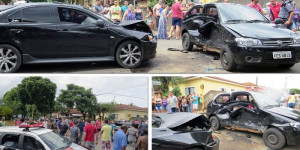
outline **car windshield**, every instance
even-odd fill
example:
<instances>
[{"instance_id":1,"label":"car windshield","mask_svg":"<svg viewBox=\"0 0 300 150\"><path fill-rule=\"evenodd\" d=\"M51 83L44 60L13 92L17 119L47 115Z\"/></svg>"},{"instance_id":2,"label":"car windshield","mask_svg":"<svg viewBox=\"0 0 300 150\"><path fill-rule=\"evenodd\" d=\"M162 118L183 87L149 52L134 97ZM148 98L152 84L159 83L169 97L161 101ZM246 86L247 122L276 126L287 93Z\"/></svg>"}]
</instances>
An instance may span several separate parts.
<instances>
[{"instance_id":1,"label":"car windshield","mask_svg":"<svg viewBox=\"0 0 300 150\"><path fill-rule=\"evenodd\" d=\"M41 135L40 136L40 137L46 144L51 150L60 150L68 148L71 144L72 143L65 138L53 132L49 132Z\"/></svg>"},{"instance_id":2,"label":"car windshield","mask_svg":"<svg viewBox=\"0 0 300 150\"><path fill-rule=\"evenodd\" d=\"M218 7L220 14L220 15L222 22L226 23L239 22L265 22L266 20L264 16L256 10L247 6L238 5L230 4L225 4L227 5L222 5L219 7Z\"/></svg>"},{"instance_id":3,"label":"car windshield","mask_svg":"<svg viewBox=\"0 0 300 150\"><path fill-rule=\"evenodd\" d=\"M266 108L275 107L279 107L279 104L275 102L272 98L264 94L260 93L254 93L253 95L252 93L253 99L254 97L256 104L257 102L258 107L262 109Z\"/></svg>"}]
</instances>

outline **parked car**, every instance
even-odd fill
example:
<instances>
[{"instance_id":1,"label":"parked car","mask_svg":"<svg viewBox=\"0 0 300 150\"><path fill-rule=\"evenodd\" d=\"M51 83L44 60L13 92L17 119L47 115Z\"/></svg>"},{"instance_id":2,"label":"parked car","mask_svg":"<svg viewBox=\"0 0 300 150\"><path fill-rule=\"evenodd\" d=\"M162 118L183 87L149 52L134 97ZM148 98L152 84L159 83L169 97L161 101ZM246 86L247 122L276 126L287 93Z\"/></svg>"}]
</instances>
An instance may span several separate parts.
<instances>
[{"instance_id":1,"label":"parked car","mask_svg":"<svg viewBox=\"0 0 300 150\"><path fill-rule=\"evenodd\" d=\"M219 144L220 142L218 138L213 135L210 129L210 124L208 119L204 115L191 113L186 113L180 112L182 113L157 113L153 114L152 121L152 150L164 150L168 149L177 150L215 150L219 149Z\"/></svg>"},{"instance_id":2,"label":"parked car","mask_svg":"<svg viewBox=\"0 0 300 150\"><path fill-rule=\"evenodd\" d=\"M155 57L157 44L157 39L147 24L142 21L132 21L114 22L81 6L72 5L57 3L28 3L17 6L3 7L3 10L0 9L0 72L15 72L24 64L62 63L79 62L112 61L117 61L120 66L127 68L135 68L139 66L144 62Z\"/></svg>"},{"instance_id":3,"label":"parked car","mask_svg":"<svg viewBox=\"0 0 300 150\"><path fill-rule=\"evenodd\" d=\"M25 149L32 150L36 149L43 150L65 150L69 149L78 150L88 150L85 148L80 146L69 141L65 138L55 133L51 130L38 127L41 125L21 125L20 127L14 126L12 126L0 127L0 148L4 150L11 150L22 149L27 150ZM42 123L41 126L43 126Z\"/></svg>"},{"instance_id":4,"label":"parked car","mask_svg":"<svg viewBox=\"0 0 300 150\"><path fill-rule=\"evenodd\" d=\"M230 129L253 132L254 133L262 134L265 145L272 149L280 149L286 145L294 145L300 141L300 113L299 111L284 107L282 107L272 99L264 94L256 92L236 91L238 92L226 93L222 93L215 96L212 101L208 104L207 109L206 115L210 120L212 129L217 130L222 127Z\"/></svg>"},{"instance_id":5,"label":"parked car","mask_svg":"<svg viewBox=\"0 0 300 150\"><path fill-rule=\"evenodd\" d=\"M300 61L300 36L296 33L283 27L279 24L273 24L263 15L254 9L243 5L228 3L209 3L211 4L197 5L190 9L184 17L182 31L182 43L184 50L191 51L194 45L203 49L204 50L212 51L220 53L220 60L224 69L228 71L234 71L237 65L278 65L284 68L289 68Z\"/></svg>"}]
</instances>

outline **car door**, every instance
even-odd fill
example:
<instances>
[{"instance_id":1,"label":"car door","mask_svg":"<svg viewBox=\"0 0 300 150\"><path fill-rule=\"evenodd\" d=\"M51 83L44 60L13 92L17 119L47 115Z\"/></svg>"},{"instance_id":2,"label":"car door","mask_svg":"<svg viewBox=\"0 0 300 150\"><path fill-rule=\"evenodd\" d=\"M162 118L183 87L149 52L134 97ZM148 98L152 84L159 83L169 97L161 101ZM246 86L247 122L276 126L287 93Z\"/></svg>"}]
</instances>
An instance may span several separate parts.
<instances>
[{"instance_id":1,"label":"car door","mask_svg":"<svg viewBox=\"0 0 300 150\"><path fill-rule=\"evenodd\" d=\"M2 137L0 145L5 146L5 148L3 149L8 150L13 150L22 149L20 148L21 146L20 147L21 142L20 144L21 139L20 141L21 136L20 135L22 134L12 133L4 133L6 134Z\"/></svg>"},{"instance_id":2,"label":"car door","mask_svg":"<svg viewBox=\"0 0 300 150\"><path fill-rule=\"evenodd\" d=\"M60 25L58 26L59 42L59 52L62 58L75 57L99 57L108 55L108 32L106 27L100 27L96 25L97 18L87 13L77 9L71 8L57 7L57 11L59 18Z\"/></svg>"},{"instance_id":3,"label":"car door","mask_svg":"<svg viewBox=\"0 0 300 150\"><path fill-rule=\"evenodd\" d=\"M13 41L18 44L21 48L23 54L28 54L32 57L37 58L47 58L56 57L58 51L57 47L58 37L56 26L52 19L52 12L51 7L47 6L34 6L32 7L28 7L17 11L13 13L8 16L8 31L12 38L13 36Z\"/></svg>"},{"instance_id":4,"label":"car door","mask_svg":"<svg viewBox=\"0 0 300 150\"><path fill-rule=\"evenodd\" d=\"M47 150L42 143L35 138L31 136L25 135L23 137L23 141L21 145L22 149L23 150Z\"/></svg>"},{"instance_id":5,"label":"car door","mask_svg":"<svg viewBox=\"0 0 300 150\"><path fill-rule=\"evenodd\" d=\"M231 112L230 113L230 118L232 122L232 124L239 127L238 129L245 130L243 129L248 129L252 131L256 131L260 130L262 125L258 118L258 111L257 107L254 103L254 101L251 95L247 93L239 93L233 95L233 99L234 103L230 106L233 108Z\"/></svg>"}]
</instances>

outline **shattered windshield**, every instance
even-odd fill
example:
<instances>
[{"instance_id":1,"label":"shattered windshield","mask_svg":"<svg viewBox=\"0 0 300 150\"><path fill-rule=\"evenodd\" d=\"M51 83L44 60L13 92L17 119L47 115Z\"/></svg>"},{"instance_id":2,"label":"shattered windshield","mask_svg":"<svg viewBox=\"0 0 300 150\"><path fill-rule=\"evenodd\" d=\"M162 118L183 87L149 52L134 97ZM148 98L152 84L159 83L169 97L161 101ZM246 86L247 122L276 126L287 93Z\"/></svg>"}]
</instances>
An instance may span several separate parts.
<instances>
[{"instance_id":1,"label":"shattered windshield","mask_svg":"<svg viewBox=\"0 0 300 150\"><path fill-rule=\"evenodd\" d=\"M266 20L263 15L256 10L247 6L237 5L229 4L231 5L226 5L219 7L218 8L220 12L220 15L221 19L224 23L239 22L265 22Z\"/></svg>"},{"instance_id":2,"label":"shattered windshield","mask_svg":"<svg viewBox=\"0 0 300 150\"><path fill-rule=\"evenodd\" d=\"M259 107L261 109L273 107L279 107L279 104L275 102L272 98L264 94L260 93L256 93L252 94L252 95L255 100L255 101Z\"/></svg>"}]
</instances>

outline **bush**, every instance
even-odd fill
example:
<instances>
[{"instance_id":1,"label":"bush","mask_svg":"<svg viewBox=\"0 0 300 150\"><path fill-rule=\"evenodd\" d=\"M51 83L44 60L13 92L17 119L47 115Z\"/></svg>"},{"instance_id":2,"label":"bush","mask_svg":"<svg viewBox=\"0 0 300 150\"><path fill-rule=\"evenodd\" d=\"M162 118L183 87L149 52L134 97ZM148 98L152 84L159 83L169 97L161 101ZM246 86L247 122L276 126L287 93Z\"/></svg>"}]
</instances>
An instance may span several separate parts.
<instances>
[{"instance_id":1,"label":"bush","mask_svg":"<svg viewBox=\"0 0 300 150\"><path fill-rule=\"evenodd\" d=\"M13 110L10 108L6 106L0 106L0 114L1 118L3 116L5 116L7 120L11 118L13 114Z\"/></svg>"},{"instance_id":2,"label":"bush","mask_svg":"<svg viewBox=\"0 0 300 150\"><path fill-rule=\"evenodd\" d=\"M181 91L179 87L175 87L172 91L175 96L177 97L182 95Z\"/></svg>"}]
</instances>

